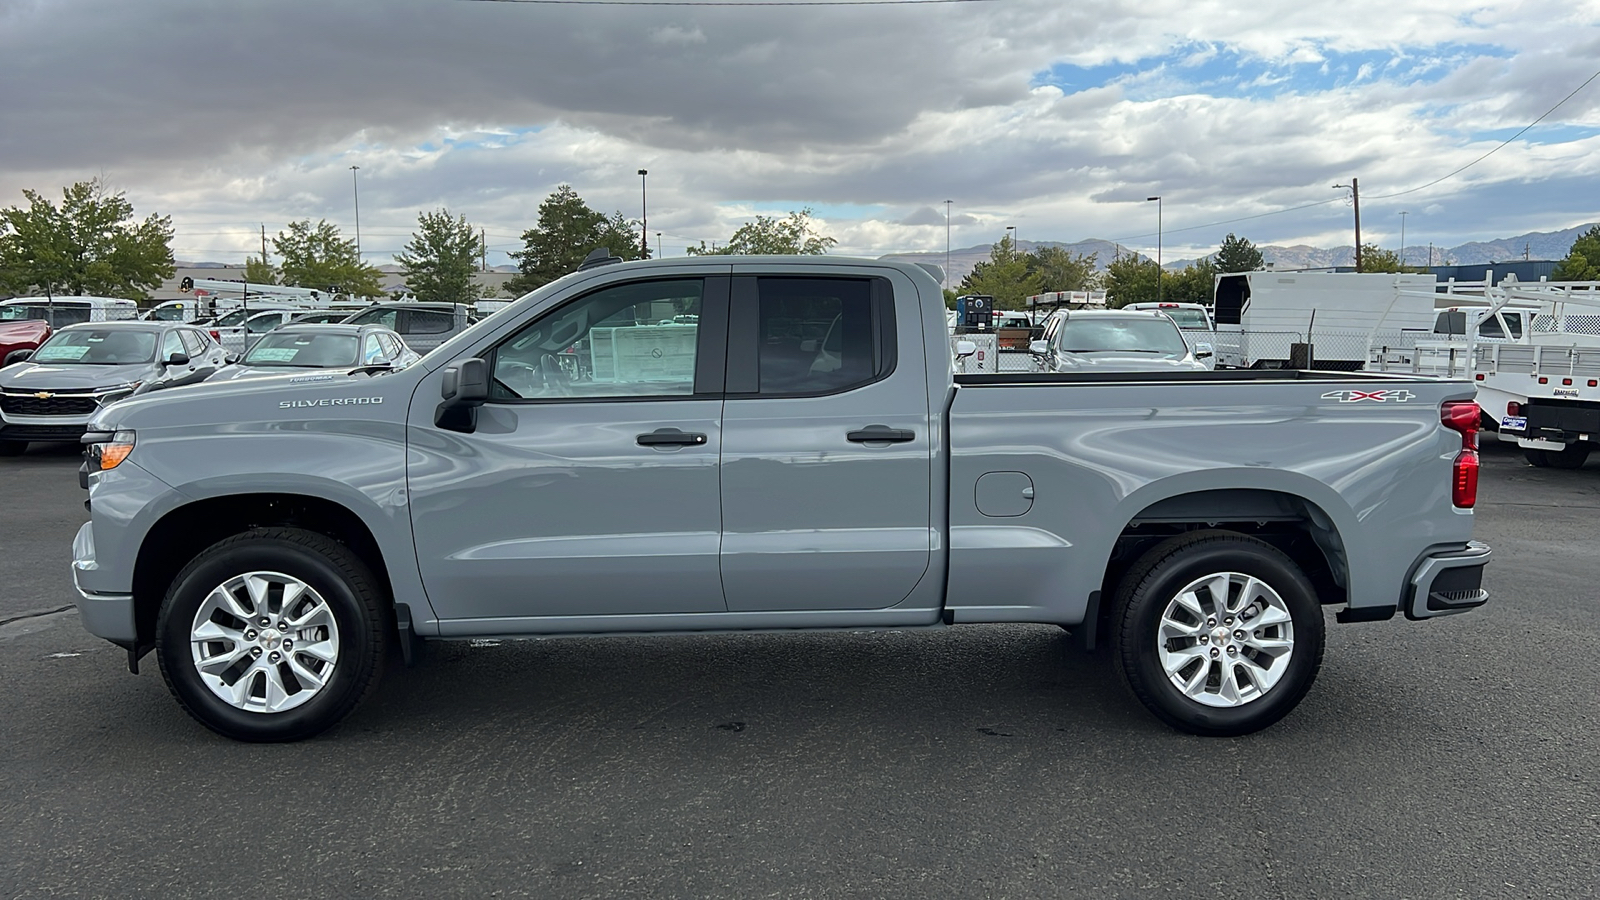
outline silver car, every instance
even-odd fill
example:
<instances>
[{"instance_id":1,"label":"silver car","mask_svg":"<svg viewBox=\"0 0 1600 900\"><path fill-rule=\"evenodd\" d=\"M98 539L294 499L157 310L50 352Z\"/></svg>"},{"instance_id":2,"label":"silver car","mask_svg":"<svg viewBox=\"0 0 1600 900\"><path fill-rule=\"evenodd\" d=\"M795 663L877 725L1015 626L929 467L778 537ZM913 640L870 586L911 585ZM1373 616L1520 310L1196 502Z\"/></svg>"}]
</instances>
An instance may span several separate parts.
<instances>
[{"instance_id":1,"label":"silver car","mask_svg":"<svg viewBox=\"0 0 1600 900\"><path fill-rule=\"evenodd\" d=\"M215 373L209 381L226 381L319 369L352 369L362 367L401 369L421 358L394 332L384 327L337 324L290 324L276 329L260 337L243 358Z\"/></svg>"},{"instance_id":2,"label":"silver car","mask_svg":"<svg viewBox=\"0 0 1600 900\"><path fill-rule=\"evenodd\" d=\"M1207 367L1197 360L1172 318L1155 311L1105 310L1061 310L1047 318L1043 337L1028 346L1037 371L1047 373L1204 371Z\"/></svg>"},{"instance_id":3,"label":"silver car","mask_svg":"<svg viewBox=\"0 0 1600 900\"><path fill-rule=\"evenodd\" d=\"M84 433L88 420L103 407L136 392L203 381L226 363L223 348L202 330L186 324L136 321L84 323L61 328L34 351L19 351L20 360L0 370L0 457L21 454L29 442L77 442Z\"/></svg>"}]
</instances>

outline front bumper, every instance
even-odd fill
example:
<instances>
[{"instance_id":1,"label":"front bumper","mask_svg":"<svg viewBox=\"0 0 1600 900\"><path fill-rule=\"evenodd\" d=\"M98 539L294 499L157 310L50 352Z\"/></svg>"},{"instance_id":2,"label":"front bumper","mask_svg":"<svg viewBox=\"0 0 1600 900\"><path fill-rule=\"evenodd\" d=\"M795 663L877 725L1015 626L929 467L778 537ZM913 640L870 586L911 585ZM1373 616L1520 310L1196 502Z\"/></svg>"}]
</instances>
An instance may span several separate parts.
<instances>
[{"instance_id":1,"label":"front bumper","mask_svg":"<svg viewBox=\"0 0 1600 900\"><path fill-rule=\"evenodd\" d=\"M0 415L0 440L37 442L76 442L85 434L93 413L82 415L60 416L24 416Z\"/></svg>"},{"instance_id":2,"label":"front bumper","mask_svg":"<svg viewBox=\"0 0 1600 900\"><path fill-rule=\"evenodd\" d=\"M78 606L83 626L90 633L124 647L132 647L137 641L133 594L112 594L86 590L83 585L84 576L99 569L96 559L92 523L84 523L74 538L72 571L75 586L81 597Z\"/></svg>"},{"instance_id":3,"label":"front bumper","mask_svg":"<svg viewBox=\"0 0 1600 900\"><path fill-rule=\"evenodd\" d=\"M1483 569L1491 555L1491 548L1483 542L1471 541L1464 549L1432 552L1420 559L1413 570L1404 599L1406 618L1417 620L1461 613L1486 604L1489 594L1481 585Z\"/></svg>"}]
</instances>

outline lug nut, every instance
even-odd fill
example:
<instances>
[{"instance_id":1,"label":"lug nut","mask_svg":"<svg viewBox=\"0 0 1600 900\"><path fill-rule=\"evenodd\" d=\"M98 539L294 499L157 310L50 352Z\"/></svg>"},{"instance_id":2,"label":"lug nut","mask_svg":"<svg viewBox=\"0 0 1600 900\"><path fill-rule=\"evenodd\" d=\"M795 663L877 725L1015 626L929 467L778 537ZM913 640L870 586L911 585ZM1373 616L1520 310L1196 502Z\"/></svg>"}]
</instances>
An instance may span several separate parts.
<instances>
[{"instance_id":1,"label":"lug nut","mask_svg":"<svg viewBox=\"0 0 1600 900\"><path fill-rule=\"evenodd\" d=\"M1215 627L1217 623L1215 617L1208 617L1207 622L1207 627Z\"/></svg>"},{"instance_id":2,"label":"lug nut","mask_svg":"<svg viewBox=\"0 0 1600 900\"><path fill-rule=\"evenodd\" d=\"M1218 658L1220 654L1218 649L1214 647L1210 650L1210 657L1214 659Z\"/></svg>"},{"instance_id":3,"label":"lug nut","mask_svg":"<svg viewBox=\"0 0 1600 900\"><path fill-rule=\"evenodd\" d=\"M245 639L250 640L254 640L257 636L257 632L252 629L251 630L247 630L244 634Z\"/></svg>"},{"instance_id":4,"label":"lug nut","mask_svg":"<svg viewBox=\"0 0 1600 900\"><path fill-rule=\"evenodd\" d=\"M1242 630L1235 630L1234 635L1235 639L1239 641L1244 641L1247 637L1246 632Z\"/></svg>"},{"instance_id":5,"label":"lug nut","mask_svg":"<svg viewBox=\"0 0 1600 900\"><path fill-rule=\"evenodd\" d=\"M1237 648L1231 645L1227 647L1227 651L1229 655L1233 655L1237 653Z\"/></svg>"},{"instance_id":6,"label":"lug nut","mask_svg":"<svg viewBox=\"0 0 1600 900\"><path fill-rule=\"evenodd\" d=\"M264 616L259 619L259 623L261 627L266 627L270 625L270 619Z\"/></svg>"},{"instance_id":7,"label":"lug nut","mask_svg":"<svg viewBox=\"0 0 1600 900\"><path fill-rule=\"evenodd\" d=\"M280 659L280 654L275 651L269 655L269 661L274 662L278 662Z\"/></svg>"},{"instance_id":8,"label":"lug nut","mask_svg":"<svg viewBox=\"0 0 1600 900\"><path fill-rule=\"evenodd\" d=\"M253 657L260 657L263 651L259 647L251 649L251 653Z\"/></svg>"},{"instance_id":9,"label":"lug nut","mask_svg":"<svg viewBox=\"0 0 1600 900\"><path fill-rule=\"evenodd\" d=\"M1232 616L1227 616L1224 620L1224 624L1232 626L1234 619Z\"/></svg>"},{"instance_id":10,"label":"lug nut","mask_svg":"<svg viewBox=\"0 0 1600 900\"><path fill-rule=\"evenodd\" d=\"M293 644L292 640L286 639L282 642L283 649L287 650L292 648Z\"/></svg>"}]
</instances>

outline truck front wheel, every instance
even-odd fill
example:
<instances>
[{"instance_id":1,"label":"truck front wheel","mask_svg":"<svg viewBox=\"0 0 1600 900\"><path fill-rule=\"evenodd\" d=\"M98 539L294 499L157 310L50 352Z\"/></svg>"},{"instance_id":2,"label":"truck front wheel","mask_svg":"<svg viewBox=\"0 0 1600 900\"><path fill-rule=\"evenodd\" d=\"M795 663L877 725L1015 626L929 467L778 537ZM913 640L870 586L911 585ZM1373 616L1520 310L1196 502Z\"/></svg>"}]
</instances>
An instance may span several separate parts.
<instances>
[{"instance_id":1,"label":"truck front wheel","mask_svg":"<svg viewBox=\"0 0 1600 900\"><path fill-rule=\"evenodd\" d=\"M1117 593L1111 626L1115 663L1125 685L1153 714L1178 730L1205 736L1238 736L1266 728L1293 710L1308 692L1319 670L1324 646L1324 622L1314 588L1293 561L1269 544L1238 533L1202 530L1167 540L1148 551L1125 577Z\"/></svg>"},{"instance_id":2,"label":"truck front wheel","mask_svg":"<svg viewBox=\"0 0 1600 900\"><path fill-rule=\"evenodd\" d=\"M342 720L377 685L390 631L377 580L357 556L343 545L319 533L289 528L260 528L222 540L197 556L179 573L162 604L157 623L157 651L160 668L171 693L191 716L220 734L242 741L292 741L314 736Z\"/></svg>"}]
</instances>

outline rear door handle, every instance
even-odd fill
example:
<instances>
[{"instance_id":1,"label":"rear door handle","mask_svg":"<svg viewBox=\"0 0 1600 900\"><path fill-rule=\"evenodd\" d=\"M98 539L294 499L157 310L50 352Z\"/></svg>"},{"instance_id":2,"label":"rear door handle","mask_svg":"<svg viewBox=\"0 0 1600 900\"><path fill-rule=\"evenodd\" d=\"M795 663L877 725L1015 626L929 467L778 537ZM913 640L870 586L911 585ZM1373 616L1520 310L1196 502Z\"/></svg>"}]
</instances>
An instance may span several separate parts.
<instances>
[{"instance_id":1,"label":"rear door handle","mask_svg":"<svg viewBox=\"0 0 1600 900\"><path fill-rule=\"evenodd\" d=\"M642 446L694 446L707 444L707 436L702 433L688 433L676 428L662 428L652 432L638 435L636 439L638 444Z\"/></svg>"},{"instance_id":2,"label":"rear door handle","mask_svg":"<svg viewBox=\"0 0 1600 900\"><path fill-rule=\"evenodd\" d=\"M851 442L864 443L873 442L896 443L913 441L915 437L915 432L911 430L890 428L882 425L870 425L862 429L853 431L847 433L847 439Z\"/></svg>"}]
</instances>

